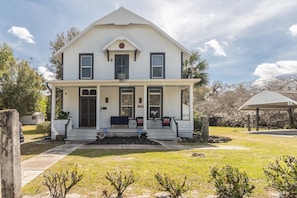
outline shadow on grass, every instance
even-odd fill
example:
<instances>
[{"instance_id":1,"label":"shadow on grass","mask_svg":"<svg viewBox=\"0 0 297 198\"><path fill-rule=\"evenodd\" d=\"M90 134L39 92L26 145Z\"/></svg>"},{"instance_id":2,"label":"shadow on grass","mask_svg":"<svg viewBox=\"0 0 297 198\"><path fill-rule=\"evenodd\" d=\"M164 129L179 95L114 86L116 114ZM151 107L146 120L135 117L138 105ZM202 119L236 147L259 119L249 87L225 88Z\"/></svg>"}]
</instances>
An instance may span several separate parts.
<instances>
[{"instance_id":1,"label":"shadow on grass","mask_svg":"<svg viewBox=\"0 0 297 198\"><path fill-rule=\"evenodd\" d=\"M26 142L22 144L21 145L21 155L36 155L62 144L64 144L64 142L53 141L45 140L41 139L43 140L35 141Z\"/></svg>"}]
</instances>

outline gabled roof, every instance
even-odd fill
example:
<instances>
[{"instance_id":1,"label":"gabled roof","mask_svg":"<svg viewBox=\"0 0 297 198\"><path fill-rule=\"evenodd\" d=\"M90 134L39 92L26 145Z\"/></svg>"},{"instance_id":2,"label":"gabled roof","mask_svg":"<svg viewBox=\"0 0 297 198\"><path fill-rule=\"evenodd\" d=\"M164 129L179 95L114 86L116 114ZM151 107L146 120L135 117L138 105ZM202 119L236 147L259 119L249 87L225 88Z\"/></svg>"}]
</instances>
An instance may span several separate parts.
<instances>
[{"instance_id":1,"label":"gabled roof","mask_svg":"<svg viewBox=\"0 0 297 198\"><path fill-rule=\"evenodd\" d=\"M125 43L123 44L128 45L125 50L125 51L130 50L134 50L132 51L137 50L139 54L140 50L141 51L140 47L139 47L129 39L123 36L120 36L116 38L106 45L103 49L103 51L110 50L110 51L114 51L118 50L118 46L114 47L119 43Z\"/></svg>"},{"instance_id":2,"label":"gabled roof","mask_svg":"<svg viewBox=\"0 0 297 198\"><path fill-rule=\"evenodd\" d=\"M96 26L105 25L127 25L134 24L147 25L149 26L157 32L173 43L185 53L188 55L192 54L190 52L190 51L183 46L151 22L141 17L126 9L122 7L120 7L120 8L114 11L100 19L96 21L90 25L77 36L72 40L55 53L55 57L56 56L60 54L67 48L72 45L75 41L79 39L91 29Z\"/></svg>"},{"instance_id":3,"label":"gabled roof","mask_svg":"<svg viewBox=\"0 0 297 198\"><path fill-rule=\"evenodd\" d=\"M252 97L238 109L241 110L253 110L257 108L262 109L281 109L296 108L297 106L297 92L280 92L268 91L264 91L257 94Z\"/></svg>"}]
</instances>

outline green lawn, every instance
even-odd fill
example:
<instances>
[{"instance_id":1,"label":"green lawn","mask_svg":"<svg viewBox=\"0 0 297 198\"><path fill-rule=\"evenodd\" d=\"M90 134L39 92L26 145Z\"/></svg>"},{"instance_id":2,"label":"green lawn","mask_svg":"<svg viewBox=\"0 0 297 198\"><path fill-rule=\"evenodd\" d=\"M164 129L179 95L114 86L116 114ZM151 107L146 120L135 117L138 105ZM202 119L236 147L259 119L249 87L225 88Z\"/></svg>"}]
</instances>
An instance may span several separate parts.
<instances>
[{"instance_id":1,"label":"green lawn","mask_svg":"<svg viewBox=\"0 0 297 198\"><path fill-rule=\"evenodd\" d=\"M182 178L186 175L193 189L187 195L187 197L204 197L214 193L213 185L208 183L210 167L217 166L221 167L228 164L246 172L256 187L255 193L250 197L269 197L269 194L263 172L263 168L271 161L276 159L284 155L292 155L297 156L297 138L278 137L263 135L256 135L248 134L246 129L238 128L210 127L210 135L226 136L232 138L231 142L209 145L212 146L222 145L237 146L248 148L248 150L238 150L192 149L177 151L155 151L133 150L77 150L53 166L52 165L51 170L55 170L68 169L77 163L80 170L84 175L83 180L69 192L75 193L89 197L101 197L102 190L107 189L111 189L106 179L104 178L106 171L112 171L115 169L119 169L123 171L133 170L139 177L138 181L130 188L125 193L126 197L130 197L142 195L150 195L152 198L156 192L160 192L156 188L156 182L154 176L157 172L162 173L166 173L172 178ZM39 177L22 189L22 195L39 194L44 194L47 190L41 183L43 177ZM205 158L192 157L193 152L205 154Z\"/></svg>"},{"instance_id":2,"label":"green lawn","mask_svg":"<svg viewBox=\"0 0 297 198\"><path fill-rule=\"evenodd\" d=\"M24 143L21 144L21 159L22 161L30 158L54 147L59 145L63 144L63 142L49 141L44 141L45 134L43 133L38 132L36 129L36 125L27 125L22 127L23 132L24 136Z\"/></svg>"}]
</instances>

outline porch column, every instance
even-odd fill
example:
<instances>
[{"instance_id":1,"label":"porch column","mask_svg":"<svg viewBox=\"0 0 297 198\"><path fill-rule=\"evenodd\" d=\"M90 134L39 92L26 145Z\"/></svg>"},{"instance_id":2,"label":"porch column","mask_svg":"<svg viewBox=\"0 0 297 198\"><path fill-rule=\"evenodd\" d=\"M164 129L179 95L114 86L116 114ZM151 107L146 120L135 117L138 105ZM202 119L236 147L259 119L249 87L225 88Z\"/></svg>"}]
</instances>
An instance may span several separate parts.
<instances>
[{"instance_id":1,"label":"porch column","mask_svg":"<svg viewBox=\"0 0 297 198\"><path fill-rule=\"evenodd\" d=\"M101 95L100 91L100 87L101 86L97 85L97 89L96 100L96 108L97 106L96 111L96 130L100 130L100 114L101 110L100 103L100 95Z\"/></svg>"},{"instance_id":2,"label":"porch column","mask_svg":"<svg viewBox=\"0 0 297 198\"><path fill-rule=\"evenodd\" d=\"M147 130L147 85L144 85L143 89L144 88L143 104L143 129L146 130Z\"/></svg>"},{"instance_id":3,"label":"porch column","mask_svg":"<svg viewBox=\"0 0 297 198\"><path fill-rule=\"evenodd\" d=\"M260 120L259 115L259 108L256 108L256 131L259 131L259 118Z\"/></svg>"},{"instance_id":4,"label":"porch column","mask_svg":"<svg viewBox=\"0 0 297 198\"><path fill-rule=\"evenodd\" d=\"M56 105L56 88L53 84L52 86L51 99L51 129L54 129L55 111ZM55 139L55 137L53 137L52 131L51 133L51 139Z\"/></svg>"},{"instance_id":5,"label":"porch column","mask_svg":"<svg viewBox=\"0 0 297 198\"><path fill-rule=\"evenodd\" d=\"M193 126L194 121L194 117L193 102L194 100L193 99L194 95L193 97L193 84L189 86L189 92L190 90L189 95L189 100L190 116L190 123L192 123L191 129L192 128L194 131L194 124Z\"/></svg>"}]
</instances>

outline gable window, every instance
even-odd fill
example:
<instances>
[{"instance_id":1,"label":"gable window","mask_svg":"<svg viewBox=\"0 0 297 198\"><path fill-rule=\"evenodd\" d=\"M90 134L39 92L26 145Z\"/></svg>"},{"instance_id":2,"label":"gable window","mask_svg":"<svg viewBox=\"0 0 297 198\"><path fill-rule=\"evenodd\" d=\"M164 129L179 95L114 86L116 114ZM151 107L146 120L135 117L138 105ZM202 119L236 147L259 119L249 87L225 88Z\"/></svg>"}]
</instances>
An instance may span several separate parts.
<instances>
[{"instance_id":1,"label":"gable window","mask_svg":"<svg viewBox=\"0 0 297 198\"><path fill-rule=\"evenodd\" d=\"M162 111L161 113L162 107L162 89L160 88L149 88L148 91L148 118L151 119L160 119L162 115Z\"/></svg>"},{"instance_id":2,"label":"gable window","mask_svg":"<svg viewBox=\"0 0 297 198\"><path fill-rule=\"evenodd\" d=\"M165 53L151 53L150 61L151 65L151 78L163 78L165 77L164 72L165 74Z\"/></svg>"},{"instance_id":3,"label":"gable window","mask_svg":"<svg viewBox=\"0 0 297 198\"><path fill-rule=\"evenodd\" d=\"M123 116L128 116L129 119L133 119L134 115L134 88L120 88L120 115Z\"/></svg>"},{"instance_id":4,"label":"gable window","mask_svg":"<svg viewBox=\"0 0 297 198\"><path fill-rule=\"evenodd\" d=\"M93 54L79 54L79 60L80 72L79 70L80 75L80 79L92 79L93 77Z\"/></svg>"}]
</instances>

